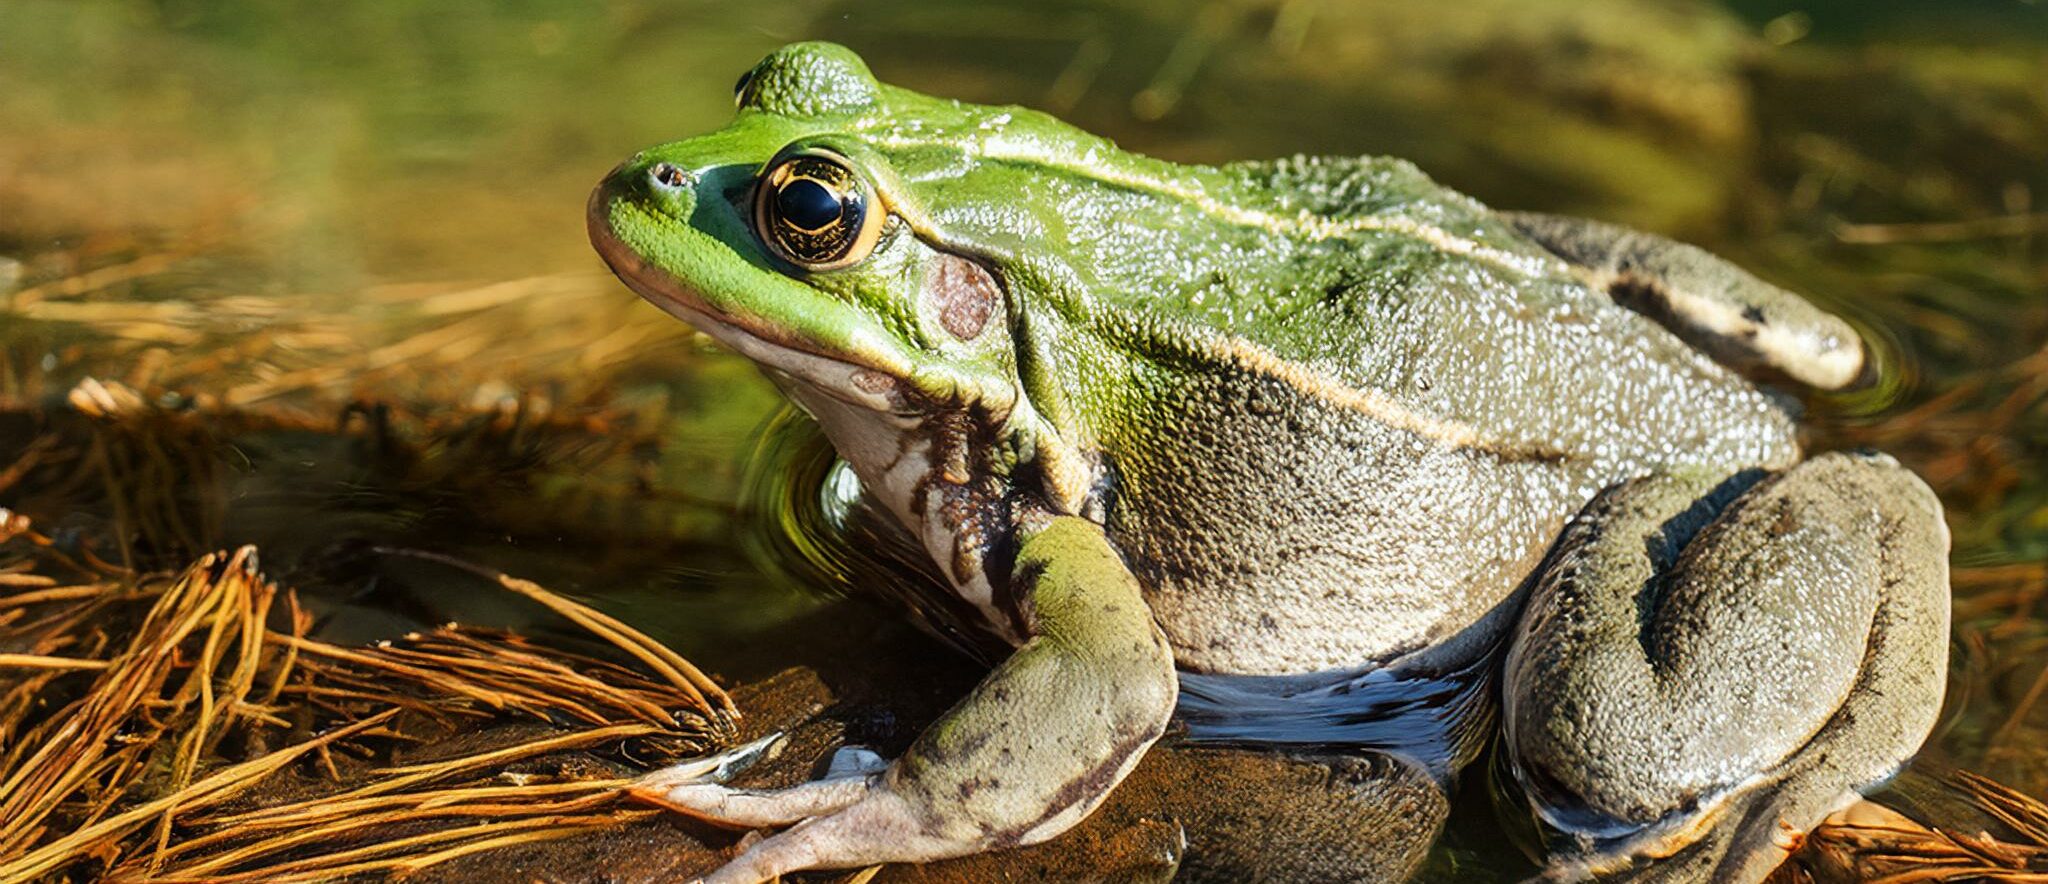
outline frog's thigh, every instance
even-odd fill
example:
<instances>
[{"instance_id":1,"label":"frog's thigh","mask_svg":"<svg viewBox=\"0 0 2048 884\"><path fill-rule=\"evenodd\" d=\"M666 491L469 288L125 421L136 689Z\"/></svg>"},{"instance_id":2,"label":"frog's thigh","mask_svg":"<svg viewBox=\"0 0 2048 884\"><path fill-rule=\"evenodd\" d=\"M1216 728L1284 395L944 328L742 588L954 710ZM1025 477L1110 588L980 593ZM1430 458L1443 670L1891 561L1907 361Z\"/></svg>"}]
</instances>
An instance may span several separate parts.
<instances>
[{"instance_id":1,"label":"frog's thigh","mask_svg":"<svg viewBox=\"0 0 2048 884\"><path fill-rule=\"evenodd\" d=\"M1566 840L1561 846L1583 872L1651 856L1672 857L1648 876L1663 880L1760 878L1776 860L1761 848L1786 831L1805 829L1850 793L1886 777L1919 746L1934 723L1943 690L1948 626L1947 537L1938 502L1924 484L1885 455L1830 454L1760 480L1738 496L1739 480L1719 484L1657 476L1625 483L1601 495L1569 526L1535 588L1507 662L1505 711L1509 746L1532 802Z\"/></svg>"},{"instance_id":2,"label":"frog's thigh","mask_svg":"<svg viewBox=\"0 0 2048 884\"><path fill-rule=\"evenodd\" d=\"M1699 248L1651 234L1580 218L1532 213L1503 213L1503 218L1525 236L1579 268L1590 284L1609 292L1616 301L1658 322L1693 346L1737 367L1772 369L1810 386L1838 390L1863 379L1866 359L1860 337L1847 323L1821 310L1798 295L1762 281L1742 269Z\"/></svg>"},{"instance_id":3,"label":"frog's thigh","mask_svg":"<svg viewBox=\"0 0 2048 884\"><path fill-rule=\"evenodd\" d=\"M715 884L753 884L798 869L858 867L887 862L920 862L1041 841L1069 828L1092 811L1162 733L1176 701L1177 684L1170 650L1131 576L1097 524L1063 516L1024 542L1015 565L1015 590L1024 594L1033 617L1034 635L960 702L931 725L894 765L871 778L810 784L775 793L742 793L716 786L672 789L662 797L690 814L751 825L803 821L756 844L706 880Z\"/></svg>"}]
</instances>

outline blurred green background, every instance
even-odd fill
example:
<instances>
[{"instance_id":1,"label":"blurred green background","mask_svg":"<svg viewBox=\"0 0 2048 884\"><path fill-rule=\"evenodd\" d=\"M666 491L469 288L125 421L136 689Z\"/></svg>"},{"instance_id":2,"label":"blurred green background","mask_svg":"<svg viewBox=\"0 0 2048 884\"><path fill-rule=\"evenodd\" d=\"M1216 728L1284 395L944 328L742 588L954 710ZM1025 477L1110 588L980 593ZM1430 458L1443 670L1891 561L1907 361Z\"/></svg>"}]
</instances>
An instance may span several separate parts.
<instances>
[{"instance_id":1,"label":"blurred green background","mask_svg":"<svg viewBox=\"0 0 2048 884\"><path fill-rule=\"evenodd\" d=\"M0 503L148 565L227 543L259 542L280 575L332 589L333 633L367 639L435 618L517 619L351 556L360 545L405 538L585 593L729 673L773 663L748 637L819 602L741 553L764 517L746 506L743 467L777 401L764 382L610 280L586 244L581 211L590 185L634 149L722 125L736 75L781 42L822 37L853 45L885 81L968 100L1042 107L1145 153L1193 163L1293 153L1393 153L1495 206L1570 212L1640 226L1702 244L1853 319L1883 352L1885 380L1871 391L1811 401L1814 446L1878 445L1901 456L1943 494L1956 538L1957 644L1949 713L1927 754L2048 793L2048 288L2048 6L2027 0L1770 3L1759 0L1215 0L617 2L0 0Z\"/></svg>"}]
</instances>

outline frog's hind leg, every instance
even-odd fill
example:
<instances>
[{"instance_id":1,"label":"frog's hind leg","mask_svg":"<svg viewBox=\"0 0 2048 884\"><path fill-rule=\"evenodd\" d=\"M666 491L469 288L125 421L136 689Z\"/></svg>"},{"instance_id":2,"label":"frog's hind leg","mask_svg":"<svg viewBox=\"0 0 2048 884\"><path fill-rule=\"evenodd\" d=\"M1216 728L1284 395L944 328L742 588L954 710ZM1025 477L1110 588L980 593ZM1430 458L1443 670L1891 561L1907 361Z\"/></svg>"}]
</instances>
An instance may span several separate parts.
<instances>
[{"instance_id":1,"label":"frog's hind leg","mask_svg":"<svg viewBox=\"0 0 2048 884\"><path fill-rule=\"evenodd\" d=\"M1758 881L1774 867L1791 840L1855 793L1887 777L1918 748L1935 723L1945 681L1948 625L1947 532L1932 491L1886 455L1827 454L1773 476L1753 475L1719 483L1662 476L1623 482L1594 499L1566 531L1537 580L1505 667L1506 742L1530 802L1557 835L1556 878L1606 876L1662 881Z\"/></svg>"},{"instance_id":2,"label":"frog's hind leg","mask_svg":"<svg viewBox=\"0 0 2048 884\"><path fill-rule=\"evenodd\" d=\"M1815 307L1801 296L1772 285L1699 248L1654 235L1586 219L1534 213L1503 213L1502 217L1519 232L1578 268L1589 284L1609 293L1617 302L1651 318L1688 343L1737 368L1777 373L1816 388L1841 389L1867 380L1866 359L1860 337L1846 322Z\"/></svg>"}]
</instances>

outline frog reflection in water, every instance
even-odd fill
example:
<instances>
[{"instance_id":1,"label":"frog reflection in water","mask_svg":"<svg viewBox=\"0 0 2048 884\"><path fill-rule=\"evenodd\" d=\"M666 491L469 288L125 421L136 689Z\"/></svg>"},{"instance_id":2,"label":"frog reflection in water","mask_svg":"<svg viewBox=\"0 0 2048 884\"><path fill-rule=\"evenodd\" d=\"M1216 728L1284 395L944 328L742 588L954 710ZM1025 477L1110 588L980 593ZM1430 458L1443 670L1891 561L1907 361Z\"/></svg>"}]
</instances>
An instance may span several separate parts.
<instances>
[{"instance_id":1,"label":"frog reflection in water","mask_svg":"<svg viewBox=\"0 0 2048 884\"><path fill-rule=\"evenodd\" d=\"M1948 611L1947 536L1938 502L1922 482L1884 454L1801 455L1790 404L1754 380L1841 389L1865 372L1863 345L1847 324L1694 248L1589 221L1492 211L1394 159L1301 158L1200 168L1139 157L1040 113L935 99L878 83L848 49L812 42L774 52L739 83L737 119L722 131L649 149L615 169L589 201L591 238L617 275L644 297L755 361L816 420L877 507L927 552L949 588L924 605L1014 650L887 768L767 793L650 779L667 802L733 825L789 828L753 844L707 880L757 883L791 870L924 861L1040 842L1087 817L1163 733L1186 683L1258 686L1303 678L1491 666L1506 754L1563 875L1757 880L1779 859L1771 848L1896 770L1929 733L1943 694Z\"/></svg>"}]
</instances>

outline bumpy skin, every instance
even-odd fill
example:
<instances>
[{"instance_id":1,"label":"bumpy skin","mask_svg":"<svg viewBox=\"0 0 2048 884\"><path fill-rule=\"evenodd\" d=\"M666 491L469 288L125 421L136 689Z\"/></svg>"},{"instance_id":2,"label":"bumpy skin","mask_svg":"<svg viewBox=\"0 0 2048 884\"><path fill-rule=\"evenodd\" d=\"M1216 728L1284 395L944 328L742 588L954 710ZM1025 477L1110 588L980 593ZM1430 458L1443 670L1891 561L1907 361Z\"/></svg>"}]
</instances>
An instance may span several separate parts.
<instances>
[{"instance_id":1,"label":"bumpy skin","mask_svg":"<svg viewBox=\"0 0 2048 884\"><path fill-rule=\"evenodd\" d=\"M1655 475L1618 484L1595 499L1567 529L1537 583L1506 663L1505 711L1507 743L1536 805L1565 837L1557 847L1575 872L1626 871L1644 880L1757 880L1775 866L1775 854L1733 847L1771 842L1782 820L1797 830L1854 796L1851 788L1883 778L1916 749L1935 721L1946 672L1948 575L1945 557L1927 553L1948 546L1938 502L1924 484L1886 455L1827 454L1776 474L1749 473L1718 480Z\"/></svg>"},{"instance_id":2,"label":"bumpy skin","mask_svg":"<svg viewBox=\"0 0 2048 884\"><path fill-rule=\"evenodd\" d=\"M1786 826L1810 825L1813 807L1883 775L1916 746L1938 701L1947 594L1938 508L1918 481L1888 465L1801 465L1789 407L1736 369L1836 387L1863 370L1861 345L1846 324L1691 247L1586 221L1496 214L1394 159L1304 159L1191 168L1139 157L1038 113L937 100L880 84L842 47L801 43L772 54L740 82L738 119L726 130L644 151L616 170L591 198L592 240L622 279L652 301L754 359L819 421L871 496L925 547L953 590L926 600L927 616L1021 648L879 781L776 796L737 796L693 786L669 797L702 813L760 825L810 819L743 856L717 880L758 880L773 870L955 855L1056 833L1121 777L1102 747L1143 748L1167 717L1155 684L1181 670L1251 676L1469 664L1514 626L1532 576L1536 590L1503 685L1517 758L1537 809L1559 832L1564 871L1610 869L1626 857L1706 843L1717 856L1755 852L1727 832L1749 807L1786 808ZM835 157L880 223L848 259L809 267L770 246L755 199L792 154L823 151ZM1830 531L1777 530L1736 487L1773 487ZM1120 610L1085 629L1040 600L1050 574L1064 590ZM1045 729L1029 760L959 749L1007 745L999 721ZM856 812L890 802L924 829L914 848L886 846L905 831ZM1865 697L1880 658L1917 672L1895 695ZM1000 802L923 788L927 776L955 784L1001 780ZM1814 679L1810 695L1761 697L1746 680L1768 673L1774 686ZM1830 740L1851 762L1808 775L1801 759ZM1723 517L1697 535L1666 522ZM1046 705L1058 690L1080 690L1079 705ZM1662 555L1633 540L1675 537ZM1145 650L1155 628L1167 652Z\"/></svg>"},{"instance_id":3,"label":"bumpy skin","mask_svg":"<svg viewBox=\"0 0 2048 884\"><path fill-rule=\"evenodd\" d=\"M661 800L722 821L753 826L801 824L761 842L706 880L710 884L765 881L789 871L921 860L960 854L962 845L997 848L1037 843L1070 827L1091 812L1161 734L1173 707L1176 689L1170 652L1132 580L1096 525L1074 517L1060 517L1030 535L1015 565L1034 633L970 695L921 735L900 760L876 776L816 782L781 793L759 795L706 784L681 784L660 791ZM1067 771L1073 778L1048 794L1036 771Z\"/></svg>"}]
</instances>

